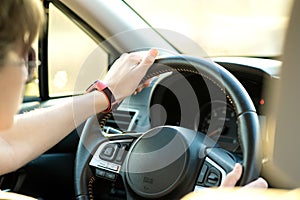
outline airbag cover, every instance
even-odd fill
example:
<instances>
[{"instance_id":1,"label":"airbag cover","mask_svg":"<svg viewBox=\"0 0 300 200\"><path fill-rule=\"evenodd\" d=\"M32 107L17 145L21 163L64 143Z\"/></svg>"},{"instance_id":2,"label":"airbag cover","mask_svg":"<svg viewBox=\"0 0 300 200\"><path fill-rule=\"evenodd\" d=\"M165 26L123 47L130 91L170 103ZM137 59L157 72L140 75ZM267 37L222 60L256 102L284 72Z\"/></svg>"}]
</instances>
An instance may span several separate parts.
<instances>
[{"instance_id":1,"label":"airbag cover","mask_svg":"<svg viewBox=\"0 0 300 200\"><path fill-rule=\"evenodd\" d=\"M180 184L188 165L187 163L189 158L188 143L179 131L171 127L162 127L153 129L146 133L133 144L129 152L126 167L126 178L128 183L133 191L140 196L147 198L159 198L171 192Z\"/></svg>"}]
</instances>

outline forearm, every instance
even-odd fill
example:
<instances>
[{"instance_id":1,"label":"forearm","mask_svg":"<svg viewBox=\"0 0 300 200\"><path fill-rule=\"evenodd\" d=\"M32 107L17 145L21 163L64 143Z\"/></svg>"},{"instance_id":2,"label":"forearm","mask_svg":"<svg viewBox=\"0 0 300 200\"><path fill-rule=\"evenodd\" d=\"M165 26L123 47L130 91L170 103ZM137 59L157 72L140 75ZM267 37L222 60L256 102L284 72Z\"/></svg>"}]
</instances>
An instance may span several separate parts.
<instances>
[{"instance_id":1,"label":"forearm","mask_svg":"<svg viewBox=\"0 0 300 200\"><path fill-rule=\"evenodd\" d=\"M9 130L0 132L0 175L17 169L38 156L56 144L74 129L78 125L85 121L90 116L107 109L109 104L105 95L101 92L97 91L76 97L64 104L30 112L25 114L19 115L15 117L15 122ZM152 65L159 52L152 48L150 51L142 53L137 52L123 55L115 62L106 75L103 82L108 86L117 101L120 101L133 93L137 88L141 80L145 75L150 66ZM3 111L3 115L13 119L13 115Z\"/></svg>"},{"instance_id":2,"label":"forearm","mask_svg":"<svg viewBox=\"0 0 300 200\"><path fill-rule=\"evenodd\" d=\"M94 92L85 95L74 97L64 104L36 110L16 116L15 123L13 127L5 132L1 132L0 151L0 160L4 160L8 162L3 169L4 165L0 166L0 174L6 173L9 171L15 170L41 154L56 144L72 131L74 129L92 115L106 109L108 104L104 95L100 92Z\"/></svg>"}]
</instances>

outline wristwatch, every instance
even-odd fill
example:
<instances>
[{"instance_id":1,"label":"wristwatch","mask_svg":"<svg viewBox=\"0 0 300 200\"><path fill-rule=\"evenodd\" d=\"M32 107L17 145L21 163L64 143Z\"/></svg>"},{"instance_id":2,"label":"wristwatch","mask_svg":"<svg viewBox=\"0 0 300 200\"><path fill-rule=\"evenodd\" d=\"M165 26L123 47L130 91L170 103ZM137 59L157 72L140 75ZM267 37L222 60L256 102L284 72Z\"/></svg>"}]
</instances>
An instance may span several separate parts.
<instances>
[{"instance_id":1,"label":"wristwatch","mask_svg":"<svg viewBox=\"0 0 300 200\"><path fill-rule=\"evenodd\" d=\"M108 104L108 108L105 110L101 112L106 113L107 113L112 111L117 105L117 103L114 96L111 91L105 83L99 80L97 80L89 86L86 90L87 93L91 92L96 90L100 92L103 92L109 103Z\"/></svg>"}]
</instances>

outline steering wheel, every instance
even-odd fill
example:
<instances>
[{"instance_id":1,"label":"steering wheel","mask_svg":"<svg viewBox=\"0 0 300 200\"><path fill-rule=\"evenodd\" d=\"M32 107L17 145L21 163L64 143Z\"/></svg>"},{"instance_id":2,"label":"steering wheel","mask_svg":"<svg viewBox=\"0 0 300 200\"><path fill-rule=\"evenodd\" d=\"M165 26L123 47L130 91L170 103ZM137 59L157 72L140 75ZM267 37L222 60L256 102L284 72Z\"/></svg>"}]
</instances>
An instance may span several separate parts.
<instances>
[{"instance_id":1,"label":"steering wheel","mask_svg":"<svg viewBox=\"0 0 300 200\"><path fill-rule=\"evenodd\" d=\"M178 199L198 187L219 186L238 160L234 155L218 146L215 142L202 133L188 128L178 126L164 125L152 128L146 132L140 133L115 134L111 135L104 134L102 128L110 114L100 114L90 117L86 122L80 138L75 161L75 195L78 200L94 199L93 192L93 186L96 180L114 181L121 178L126 192L126 199ZM258 117L253 102L240 82L228 71L219 65L206 59L187 56L173 56L156 60L142 81L166 72L195 74L201 76L208 82L218 87L234 106L237 118L238 131L243 155L242 163L243 167L243 173L238 185L242 186L257 178L260 173L261 162ZM101 191L101 187L96 189Z\"/></svg>"}]
</instances>

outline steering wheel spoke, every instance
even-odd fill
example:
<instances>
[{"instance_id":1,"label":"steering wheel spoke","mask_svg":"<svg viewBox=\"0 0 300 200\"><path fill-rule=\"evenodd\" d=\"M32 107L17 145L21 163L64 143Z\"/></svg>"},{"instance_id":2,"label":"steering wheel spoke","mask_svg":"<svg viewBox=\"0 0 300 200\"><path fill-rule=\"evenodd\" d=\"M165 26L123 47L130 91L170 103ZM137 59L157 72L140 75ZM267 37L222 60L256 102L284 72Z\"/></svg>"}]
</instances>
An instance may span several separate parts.
<instances>
[{"instance_id":1,"label":"steering wheel spoke","mask_svg":"<svg viewBox=\"0 0 300 200\"><path fill-rule=\"evenodd\" d=\"M120 139L118 140L111 140L104 142L100 145L90 161L89 165L95 169L95 175L100 178L104 178L113 181L115 181L117 177L120 172L125 159L129 149L134 139Z\"/></svg>"},{"instance_id":2,"label":"steering wheel spoke","mask_svg":"<svg viewBox=\"0 0 300 200\"><path fill-rule=\"evenodd\" d=\"M217 163L208 157L206 157L204 162L200 170L200 171L195 188L195 190L204 189L202 188L211 187L216 187L221 185L221 184L224 180L226 176L226 171Z\"/></svg>"},{"instance_id":3,"label":"steering wheel spoke","mask_svg":"<svg viewBox=\"0 0 300 200\"><path fill-rule=\"evenodd\" d=\"M206 149L206 151L207 155L203 164L200 170L196 185L195 190L197 190L201 188L212 187L216 187L221 185L225 179L228 172L229 173L234 167L235 163L240 163L243 161L239 157L232 153L227 151L222 148L218 147L213 147L215 148L210 148Z\"/></svg>"}]
</instances>

